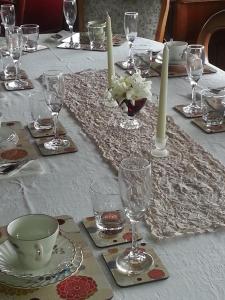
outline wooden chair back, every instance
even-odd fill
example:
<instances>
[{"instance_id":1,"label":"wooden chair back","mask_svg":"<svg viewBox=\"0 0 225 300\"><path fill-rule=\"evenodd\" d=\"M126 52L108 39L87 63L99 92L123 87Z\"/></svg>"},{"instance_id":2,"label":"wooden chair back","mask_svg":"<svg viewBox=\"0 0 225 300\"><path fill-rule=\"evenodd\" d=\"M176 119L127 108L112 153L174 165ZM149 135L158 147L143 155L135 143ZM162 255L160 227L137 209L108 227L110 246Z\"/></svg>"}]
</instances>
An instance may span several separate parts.
<instances>
[{"instance_id":1,"label":"wooden chair back","mask_svg":"<svg viewBox=\"0 0 225 300\"><path fill-rule=\"evenodd\" d=\"M155 40L161 42L163 42L165 33L166 27L169 11L170 4L170 0L162 0L160 14L158 23L155 36Z\"/></svg>"}]
</instances>

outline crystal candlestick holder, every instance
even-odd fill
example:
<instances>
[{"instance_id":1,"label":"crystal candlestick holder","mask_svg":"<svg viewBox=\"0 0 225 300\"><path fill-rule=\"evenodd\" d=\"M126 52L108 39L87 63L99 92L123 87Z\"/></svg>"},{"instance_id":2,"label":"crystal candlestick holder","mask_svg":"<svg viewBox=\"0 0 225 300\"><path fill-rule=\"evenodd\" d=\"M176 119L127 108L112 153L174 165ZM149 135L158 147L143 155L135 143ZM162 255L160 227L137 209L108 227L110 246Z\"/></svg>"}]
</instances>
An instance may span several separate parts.
<instances>
[{"instance_id":1,"label":"crystal candlestick holder","mask_svg":"<svg viewBox=\"0 0 225 300\"><path fill-rule=\"evenodd\" d=\"M169 155L169 151L166 149L166 145L168 137L166 135L165 138L160 138L155 136L154 138L155 146L154 144L155 148L153 150L152 148L151 155L154 157L162 158L163 157L167 157Z\"/></svg>"}]
</instances>

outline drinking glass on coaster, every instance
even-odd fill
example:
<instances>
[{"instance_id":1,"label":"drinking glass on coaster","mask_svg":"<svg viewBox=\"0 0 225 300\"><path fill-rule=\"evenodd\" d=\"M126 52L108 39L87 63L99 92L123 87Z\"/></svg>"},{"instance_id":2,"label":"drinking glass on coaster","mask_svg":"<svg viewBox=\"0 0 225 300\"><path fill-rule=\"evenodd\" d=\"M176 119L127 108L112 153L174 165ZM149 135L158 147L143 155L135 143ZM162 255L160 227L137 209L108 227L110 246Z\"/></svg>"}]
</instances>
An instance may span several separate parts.
<instances>
[{"instance_id":1,"label":"drinking glass on coaster","mask_svg":"<svg viewBox=\"0 0 225 300\"><path fill-rule=\"evenodd\" d=\"M183 107L184 114L185 113L191 115L189 116L194 116L202 112L201 108L202 107L197 104L196 99L196 89L198 82L201 78L203 73L204 65L205 54L204 51L204 47L203 45L199 45L195 44L197 45L189 45L187 46L186 57L186 68L189 80L191 85L192 91L192 100L191 104L188 105Z\"/></svg>"},{"instance_id":2,"label":"drinking glass on coaster","mask_svg":"<svg viewBox=\"0 0 225 300\"><path fill-rule=\"evenodd\" d=\"M202 118L205 123L206 127L212 128L213 127L217 126L222 125L224 120L225 106L225 91L223 90L217 93L213 93L210 89L206 89L201 92L202 117Z\"/></svg>"},{"instance_id":3,"label":"drinking glass on coaster","mask_svg":"<svg viewBox=\"0 0 225 300\"><path fill-rule=\"evenodd\" d=\"M15 25L15 8L13 4L5 4L1 5L1 17L2 23L6 31L7 30L11 30Z\"/></svg>"},{"instance_id":4,"label":"drinking glass on coaster","mask_svg":"<svg viewBox=\"0 0 225 300\"><path fill-rule=\"evenodd\" d=\"M21 26L23 37L23 50L27 52L33 52L37 51L38 40L39 36L39 25L35 24L23 24Z\"/></svg>"},{"instance_id":5,"label":"drinking glass on coaster","mask_svg":"<svg viewBox=\"0 0 225 300\"><path fill-rule=\"evenodd\" d=\"M42 91L33 91L29 92L28 97L31 112L32 122L34 129L39 130L49 130L53 128L53 120L50 112L46 104Z\"/></svg>"},{"instance_id":6,"label":"drinking glass on coaster","mask_svg":"<svg viewBox=\"0 0 225 300\"><path fill-rule=\"evenodd\" d=\"M149 207L151 200L151 165L148 160L140 157L132 157L123 159L119 167L119 173L118 173L120 192L122 201L126 215L130 221L132 226L132 244L131 248L126 248L124 252L117 257L116 262L117 269L122 273L129 275L138 274L143 272L149 269L153 262L152 256L144 251L143 248L138 247L136 224L144 217L146 209Z\"/></svg>"},{"instance_id":7,"label":"drinking glass on coaster","mask_svg":"<svg viewBox=\"0 0 225 300\"><path fill-rule=\"evenodd\" d=\"M29 84L27 81L20 79L18 75L19 67L19 62L21 55L22 51L23 43L22 31L20 27L16 26L9 32L8 33L8 44L10 56L11 56L15 65L15 79L7 82L8 87L13 90L14 89L25 89Z\"/></svg>"},{"instance_id":8,"label":"drinking glass on coaster","mask_svg":"<svg viewBox=\"0 0 225 300\"><path fill-rule=\"evenodd\" d=\"M73 28L77 15L77 9L76 0L64 0L63 3L63 10L65 19L68 26L71 34L70 41L68 46L72 48L75 46L73 40L72 35L73 37Z\"/></svg>"},{"instance_id":9,"label":"drinking glass on coaster","mask_svg":"<svg viewBox=\"0 0 225 300\"><path fill-rule=\"evenodd\" d=\"M97 21L89 21L88 24L88 34L90 42L90 46L91 50L96 49L104 49L105 47L105 32L106 24L105 22Z\"/></svg>"},{"instance_id":10,"label":"drinking glass on coaster","mask_svg":"<svg viewBox=\"0 0 225 300\"><path fill-rule=\"evenodd\" d=\"M45 91L45 100L49 109L51 112L53 118L54 124L54 137L53 139L49 141L44 143L44 147L47 149L52 150L59 150L68 147L70 144L69 140L66 139L57 135L57 126L58 116L63 104L64 98L64 78L63 74L61 70L47 70L43 75L44 85L46 90Z\"/></svg>"},{"instance_id":11,"label":"drinking glass on coaster","mask_svg":"<svg viewBox=\"0 0 225 300\"><path fill-rule=\"evenodd\" d=\"M120 197L119 190L118 182L117 178L111 177L102 177L97 180L93 181L89 189L92 202L93 210L97 227L99 231L105 234L116 234L122 231L125 223L125 219L124 212Z\"/></svg>"},{"instance_id":12,"label":"drinking glass on coaster","mask_svg":"<svg viewBox=\"0 0 225 300\"><path fill-rule=\"evenodd\" d=\"M12 246L18 254L18 258L24 268L24 269L35 270L39 269L43 267L50 261L52 253L59 231L59 225L57 219L47 215L41 214L29 214L17 218L10 222L7 227L8 239Z\"/></svg>"},{"instance_id":13,"label":"drinking glass on coaster","mask_svg":"<svg viewBox=\"0 0 225 300\"><path fill-rule=\"evenodd\" d=\"M134 67L134 63L133 54L132 52L133 44L137 36L138 15L138 12L125 12L124 17L124 29L127 41L128 41L129 49L129 57L127 61L123 63L123 68L126 69L131 69Z\"/></svg>"}]
</instances>

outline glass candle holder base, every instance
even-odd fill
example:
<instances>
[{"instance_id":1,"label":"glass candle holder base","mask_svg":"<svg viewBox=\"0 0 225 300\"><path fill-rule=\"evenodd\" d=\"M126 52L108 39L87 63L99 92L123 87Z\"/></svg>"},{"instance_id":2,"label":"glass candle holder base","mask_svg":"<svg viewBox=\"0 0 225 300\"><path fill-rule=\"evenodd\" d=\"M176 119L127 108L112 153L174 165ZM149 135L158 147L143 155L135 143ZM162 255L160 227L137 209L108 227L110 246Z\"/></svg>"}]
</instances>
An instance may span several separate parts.
<instances>
[{"instance_id":1,"label":"glass candle holder base","mask_svg":"<svg viewBox=\"0 0 225 300\"><path fill-rule=\"evenodd\" d=\"M102 104L107 107L112 108L118 107L118 105L117 101L113 98L109 89L108 88L105 92L105 94L102 100Z\"/></svg>"},{"instance_id":2,"label":"glass candle holder base","mask_svg":"<svg viewBox=\"0 0 225 300\"><path fill-rule=\"evenodd\" d=\"M169 151L166 149L166 145L168 137L166 135L166 137L162 139L160 138L154 137L155 144L155 148L153 150L152 148L151 155L154 157L160 158L167 157L169 155Z\"/></svg>"}]
</instances>

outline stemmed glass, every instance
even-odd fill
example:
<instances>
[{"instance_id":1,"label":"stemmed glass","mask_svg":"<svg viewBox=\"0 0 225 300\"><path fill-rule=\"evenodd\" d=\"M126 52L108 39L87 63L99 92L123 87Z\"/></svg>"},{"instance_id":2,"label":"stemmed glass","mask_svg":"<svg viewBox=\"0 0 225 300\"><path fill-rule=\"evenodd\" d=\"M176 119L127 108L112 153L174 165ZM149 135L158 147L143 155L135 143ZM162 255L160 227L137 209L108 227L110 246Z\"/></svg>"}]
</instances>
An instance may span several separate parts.
<instances>
[{"instance_id":1,"label":"stemmed glass","mask_svg":"<svg viewBox=\"0 0 225 300\"><path fill-rule=\"evenodd\" d=\"M44 143L44 147L47 149L52 150L58 150L69 146L70 143L69 140L60 137L57 133L57 126L58 116L63 104L64 98L64 78L63 73L59 70L49 70L43 74L44 87L46 104L51 112L53 118L54 124L53 131L54 129L54 138L51 140Z\"/></svg>"},{"instance_id":2,"label":"stemmed glass","mask_svg":"<svg viewBox=\"0 0 225 300\"><path fill-rule=\"evenodd\" d=\"M15 65L15 80L9 81L7 82L7 86L11 89L21 89L25 88L28 84L28 82L19 78L19 71L18 73L19 67L19 61L22 53L23 43L23 39L21 27L15 26L11 28L9 33L8 40L8 49L9 53L12 58Z\"/></svg>"},{"instance_id":3,"label":"stemmed glass","mask_svg":"<svg viewBox=\"0 0 225 300\"><path fill-rule=\"evenodd\" d=\"M69 45L69 47L74 47L73 38L72 39L73 33L73 27L76 19L77 13L77 11L76 0L64 0L63 3L63 9L64 15L66 22L69 27L69 28L71 35Z\"/></svg>"},{"instance_id":4,"label":"stemmed glass","mask_svg":"<svg viewBox=\"0 0 225 300\"><path fill-rule=\"evenodd\" d=\"M121 198L125 211L126 215L130 221L132 226L132 247L125 249L125 251L117 257L116 264L118 270L126 275L138 274L148 269L153 264L153 259L151 255L145 252L143 248L138 247L136 223L140 221L144 217L146 209L149 205L151 200L151 166L147 159L135 157L131 157L129 158L123 159L119 167L119 183Z\"/></svg>"},{"instance_id":5,"label":"stemmed glass","mask_svg":"<svg viewBox=\"0 0 225 300\"><path fill-rule=\"evenodd\" d=\"M204 47L203 45L199 45L195 44L197 45L188 45L186 55L186 68L188 76L192 89L192 100L191 104L188 105L182 108L185 113L195 116L194 115L201 113L201 106L199 106L196 102L196 89L198 82L201 78L203 73L204 65L204 60L205 56L204 51Z\"/></svg>"},{"instance_id":6,"label":"stemmed glass","mask_svg":"<svg viewBox=\"0 0 225 300\"><path fill-rule=\"evenodd\" d=\"M128 62L125 62L124 66L126 69L130 69L134 67L134 62L132 50L134 41L137 36L138 15L138 13L136 12L125 12L124 17L124 29L127 41L128 41L129 47L129 57L127 61Z\"/></svg>"},{"instance_id":7,"label":"stemmed glass","mask_svg":"<svg viewBox=\"0 0 225 300\"><path fill-rule=\"evenodd\" d=\"M7 30L11 31L12 29L15 25L15 8L13 4L4 4L2 5L1 6L1 19L4 26L5 30Z\"/></svg>"}]
</instances>

